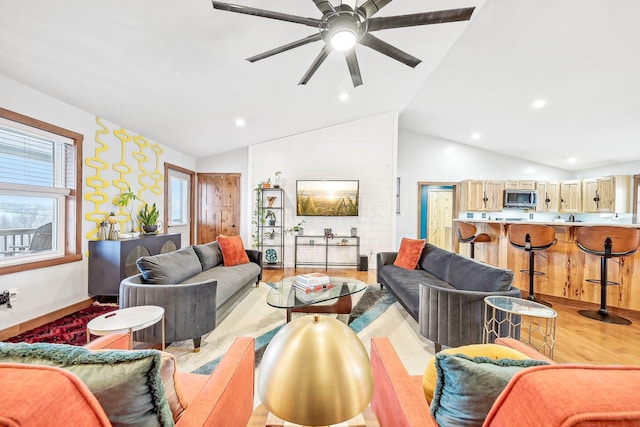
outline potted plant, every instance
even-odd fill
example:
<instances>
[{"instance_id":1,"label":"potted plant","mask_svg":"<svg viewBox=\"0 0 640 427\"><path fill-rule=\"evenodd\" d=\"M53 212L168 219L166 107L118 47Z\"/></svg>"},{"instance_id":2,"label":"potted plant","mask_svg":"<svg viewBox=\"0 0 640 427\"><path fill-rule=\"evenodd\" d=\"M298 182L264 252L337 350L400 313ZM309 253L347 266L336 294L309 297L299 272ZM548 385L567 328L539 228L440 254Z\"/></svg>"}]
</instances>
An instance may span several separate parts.
<instances>
[{"instance_id":1,"label":"potted plant","mask_svg":"<svg viewBox=\"0 0 640 427\"><path fill-rule=\"evenodd\" d=\"M127 191L122 193L118 196L117 196L115 200L115 204L124 208L128 210L131 222L131 232L135 231L134 225L133 210L133 206L129 206L130 202L137 199L136 195L132 192L129 186Z\"/></svg>"},{"instance_id":2,"label":"potted plant","mask_svg":"<svg viewBox=\"0 0 640 427\"><path fill-rule=\"evenodd\" d=\"M147 234L151 234L157 232L157 225L159 214L158 210L154 202L150 209L149 206L146 202L144 206L140 211L138 216L142 225L143 231Z\"/></svg>"},{"instance_id":3,"label":"potted plant","mask_svg":"<svg viewBox=\"0 0 640 427\"><path fill-rule=\"evenodd\" d=\"M264 235L267 240L274 240L278 235L277 231L273 229L270 230L272 231L265 232Z\"/></svg>"},{"instance_id":4,"label":"potted plant","mask_svg":"<svg viewBox=\"0 0 640 427\"><path fill-rule=\"evenodd\" d=\"M306 222L305 221L303 218L301 221L294 226L293 227L292 229L293 231L298 233L298 235L303 235L303 229L302 225Z\"/></svg>"},{"instance_id":5,"label":"potted plant","mask_svg":"<svg viewBox=\"0 0 640 427\"><path fill-rule=\"evenodd\" d=\"M276 222L276 216L274 212L270 210L267 210L265 214L265 220L267 221L267 225L272 226L274 226Z\"/></svg>"},{"instance_id":6,"label":"potted plant","mask_svg":"<svg viewBox=\"0 0 640 427\"><path fill-rule=\"evenodd\" d=\"M267 188L271 188L271 183L270 178L268 179L262 183L262 188L267 189Z\"/></svg>"},{"instance_id":7,"label":"potted plant","mask_svg":"<svg viewBox=\"0 0 640 427\"><path fill-rule=\"evenodd\" d=\"M275 174L276 178L275 179L274 188L280 188L280 179L281 171L276 171Z\"/></svg>"}]
</instances>

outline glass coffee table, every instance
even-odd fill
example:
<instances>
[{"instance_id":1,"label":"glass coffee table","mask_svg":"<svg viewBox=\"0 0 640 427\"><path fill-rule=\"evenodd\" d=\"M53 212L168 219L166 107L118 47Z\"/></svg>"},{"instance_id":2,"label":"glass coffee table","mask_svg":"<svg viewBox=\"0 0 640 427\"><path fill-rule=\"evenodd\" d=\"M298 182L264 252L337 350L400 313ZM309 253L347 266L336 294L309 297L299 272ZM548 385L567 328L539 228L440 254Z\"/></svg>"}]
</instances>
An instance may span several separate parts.
<instances>
[{"instance_id":1,"label":"glass coffee table","mask_svg":"<svg viewBox=\"0 0 640 427\"><path fill-rule=\"evenodd\" d=\"M292 277L284 278L282 281L269 283L272 288L267 295L267 304L273 307L287 309L287 322L291 321L291 314L295 312L302 313L317 313L350 314L352 309L352 300L351 295L366 290L367 284L363 282L355 279L329 276L333 286L333 288L317 292L306 293L294 287L295 276ZM323 303L336 300L328 305Z\"/></svg>"}]
</instances>

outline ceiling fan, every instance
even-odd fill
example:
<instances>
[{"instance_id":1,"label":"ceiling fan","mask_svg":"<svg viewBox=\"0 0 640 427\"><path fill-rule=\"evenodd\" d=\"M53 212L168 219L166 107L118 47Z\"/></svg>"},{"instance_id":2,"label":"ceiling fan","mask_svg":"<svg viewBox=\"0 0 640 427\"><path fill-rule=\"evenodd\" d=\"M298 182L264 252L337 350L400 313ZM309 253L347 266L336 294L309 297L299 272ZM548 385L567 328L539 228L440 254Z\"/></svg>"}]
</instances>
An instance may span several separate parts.
<instances>
[{"instance_id":1,"label":"ceiling fan","mask_svg":"<svg viewBox=\"0 0 640 427\"><path fill-rule=\"evenodd\" d=\"M291 22L318 28L318 32L304 38L247 58L252 63L312 42L322 40L326 43L298 84L305 85L311 78L333 49L344 53L354 87L363 84L354 46L359 43L412 67L416 67L421 60L383 41L371 33L379 30L469 20L475 7L427 12L387 17L373 17L377 12L393 0L367 0L360 6L356 6L356 1L342 0L340 5L334 6L327 0L312 0L323 15L320 19L310 18L250 7L212 1L213 8L233 12Z\"/></svg>"}]
</instances>

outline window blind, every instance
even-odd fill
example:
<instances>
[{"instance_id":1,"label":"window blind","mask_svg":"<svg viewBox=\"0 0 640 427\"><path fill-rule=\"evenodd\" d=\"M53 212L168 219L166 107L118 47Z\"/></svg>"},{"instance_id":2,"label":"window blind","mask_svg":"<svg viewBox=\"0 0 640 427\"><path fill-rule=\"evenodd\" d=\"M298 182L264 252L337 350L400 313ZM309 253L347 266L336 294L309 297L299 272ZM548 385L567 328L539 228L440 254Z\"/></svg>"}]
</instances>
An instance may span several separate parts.
<instances>
[{"instance_id":1,"label":"window blind","mask_svg":"<svg viewBox=\"0 0 640 427\"><path fill-rule=\"evenodd\" d=\"M16 129L0 126L0 182L10 184L17 184L41 187L56 188L73 188L75 176L75 165L68 160L74 158L73 147L68 144L46 138L42 136L32 134Z\"/></svg>"}]
</instances>

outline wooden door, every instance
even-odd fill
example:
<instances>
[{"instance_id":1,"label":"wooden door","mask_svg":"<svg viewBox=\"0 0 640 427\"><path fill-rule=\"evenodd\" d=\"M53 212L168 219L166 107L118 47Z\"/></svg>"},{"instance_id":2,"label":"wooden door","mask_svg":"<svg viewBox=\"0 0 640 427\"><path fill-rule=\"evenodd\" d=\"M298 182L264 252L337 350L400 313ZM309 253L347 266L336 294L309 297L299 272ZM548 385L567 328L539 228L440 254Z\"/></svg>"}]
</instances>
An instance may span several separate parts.
<instances>
[{"instance_id":1,"label":"wooden door","mask_svg":"<svg viewBox=\"0 0 640 427\"><path fill-rule=\"evenodd\" d=\"M573 213L580 213L582 210L581 180L561 181L560 188L560 212Z\"/></svg>"},{"instance_id":2,"label":"wooden door","mask_svg":"<svg viewBox=\"0 0 640 427\"><path fill-rule=\"evenodd\" d=\"M452 251L453 203L453 189L436 189L428 189L427 229L428 242L443 249Z\"/></svg>"},{"instance_id":3,"label":"wooden door","mask_svg":"<svg viewBox=\"0 0 640 427\"><path fill-rule=\"evenodd\" d=\"M616 179L614 176L604 177L598 179L598 186L597 184L599 200L598 207L598 212L603 212L614 213L616 210Z\"/></svg>"},{"instance_id":4,"label":"wooden door","mask_svg":"<svg viewBox=\"0 0 640 427\"><path fill-rule=\"evenodd\" d=\"M485 195L484 190L484 181L469 180L464 182L464 205L467 211L481 211L485 210L485 204L484 200Z\"/></svg>"},{"instance_id":5,"label":"wooden door","mask_svg":"<svg viewBox=\"0 0 640 427\"><path fill-rule=\"evenodd\" d=\"M560 183L557 181L547 181L547 197L549 201L547 207L547 211L552 212L558 212L559 208L560 188Z\"/></svg>"},{"instance_id":6,"label":"wooden door","mask_svg":"<svg viewBox=\"0 0 640 427\"><path fill-rule=\"evenodd\" d=\"M584 179L582 182L582 186L584 194L583 201L583 211L591 213L599 211L599 205L598 178L593 178L591 179Z\"/></svg>"},{"instance_id":7,"label":"wooden door","mask_svg":"<svg viewBox=\"0 0 640 427\"><path fill-rule=\"evenodd\" d=\"M485 207L486 211L503 211L504 181L485 181L485 196L487 200Z\"/></svg>"},{"instance_id":8,"label":"wooden door","mask_svg":"<svg viewBox=\"0 0 640 427\"><path fill-rule=\"evenodd\" d=\"M240 234L240 174L198 174L198 190L199 198L197 243L200 244L215 241L218 235L225 235L230 236Z\"/></svg>"}]
</instances>

